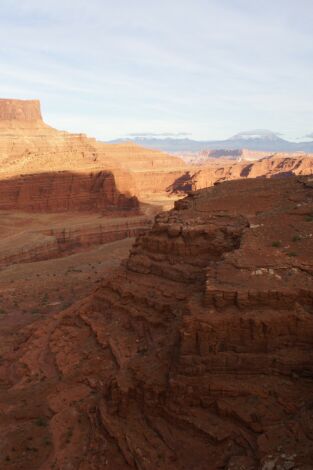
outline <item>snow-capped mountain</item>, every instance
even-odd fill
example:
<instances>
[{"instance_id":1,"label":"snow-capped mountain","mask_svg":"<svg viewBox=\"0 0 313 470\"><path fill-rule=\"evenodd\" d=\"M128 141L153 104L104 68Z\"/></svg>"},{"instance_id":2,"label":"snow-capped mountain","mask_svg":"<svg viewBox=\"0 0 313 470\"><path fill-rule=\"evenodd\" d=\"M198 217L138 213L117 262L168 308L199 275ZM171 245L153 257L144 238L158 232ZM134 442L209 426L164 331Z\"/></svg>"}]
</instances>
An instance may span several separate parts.
<instances>
[{"instance_id":1,"label":"snow-capped mountain","mask_svg":"<svg viewBox=\"0 0 313 470\"><path fill-rule=\"evenodd\" d=\"M264 130L262 129L260 130L254 130L242 132L235 135L228 140L264 140L273 142L282 141L284 140L279 138L278 134L268 130Z\"/></svg>"},{"instance_id":2,"label":"snow-capped mountain","mask_svg":"<svg viewBox=\"0 0 313 470\"><path fill-rule=\"evenodd\" d=\"M313 141L307 142L298 142L300 143L291 142L281 138L278 134L268 130L253 130L241 132L225 140L207 141L198 141L187 138L165 138L133 137L130 139L119 139L112 142L132 141L140 145L150 148L172 153L197 152L208 150L226 150L243 149L269 152L273 153L278 152L296 152L313 153Z\"/></svg>"}]
</instances>

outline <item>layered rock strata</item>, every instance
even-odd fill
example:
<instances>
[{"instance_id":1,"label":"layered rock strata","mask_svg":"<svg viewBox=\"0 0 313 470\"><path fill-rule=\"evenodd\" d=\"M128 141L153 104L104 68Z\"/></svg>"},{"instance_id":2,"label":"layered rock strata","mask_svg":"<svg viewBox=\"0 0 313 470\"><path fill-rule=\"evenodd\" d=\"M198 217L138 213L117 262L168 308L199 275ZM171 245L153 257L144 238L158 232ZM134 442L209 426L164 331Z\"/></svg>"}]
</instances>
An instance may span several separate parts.
<instances>
[{"instance_id":1,"label":"layered rock strata","mask_svg":"<svg viewBox=\"0 0 313 470\"><path fill-rule=\"evenodd\" d=\"M56 175L59 171L80 174L82 179L97 178L99 174L111 174L116 188L115 194L125 195L125 198L138 197L142 200L148 199L167 198L166 189L185 167L184 161L177 158L129 143L116 145L99 142L82 134L73 134L53 129L42 121L39 101L7 100L0 100L0 205L7 208L9 196L10 207L14 209L31 210L65 211L71 210L68 203L68 197L72 188L71 179L66 179ZM50 182L62 179L59 194L55 185ZM22 194L16 201L11 195ZM29 197L36 200L31 208ZM36 192L35 185L40 186L41 190ZM94 199L95 194L90 194L90 199ZM109 198L112 191L109 184ZM22 201L24 192L26 200ZM76 206L73 210L81 210ZM52 200L56 200L55 207ZM46 197L50 202L46 203ZM31 193L36 193L33 197Z\"/></svg>"},{"instance_id":2,"label":"layered rock strata","mask_svg":"<svg viewBox=\"0 0 313 470\"><path fill-rule=\"evenodd\" d=\"M173 201L191 189L197 189L213 185L216 182L235 179L243 179L262 176L271 177L279 175L311 174L313 170L313 159L307 156L300 156L289 158L284 155L275 155L252 163L213 159L206 165L187 165L179 158L157 151L144 148L130 142L111 144L100 142L83 134L74 134L56 130L44 123L41 116L40 103L36 101L10 100L0 100L0 206L8 207L7 192L10 196L10 207L16 209L31 210L29 203L30 192L29 185L41 185L43 198L41 202L41 193L35 195L35 210L53 210L53 198L57 201L55 210L69 211L68 197L71 191L71 179L63 180L60 194L53 192L49 195L49 187L54 192L54 187L50 184L52 176L45 182L48 173L55 176L57 172L74 172L86 179L90 174L95 179L99 173L109 173L113 175L117 193L130 197L135 196L141 201L162 207L172 206ZM16 193L25 193L25 203L11 196ZM49 205L45 200L48 196Z\"/></svg>"},{"instance_id":3,"label":"layered rock strata","mask_svg":"<svg viewBox=\"0 0 313 470\"><path fill-rule=\"evenodd\" d=\"M150 219L143 216L139 217L125 217L123 221L119 220L115 223L113 218L108 224L106 217L102 222L98 223L78 224L75 226L41 229L35 229L30 233L20 232L15 235L0 240L0 268L19 263L32 262L62 257L87 249L94 246L101 245L128 238L135 237L148 230L151 225Z\"/></svg>"},{"instance_id":4,"label":"layered rock strata","mask_svg":"<svg viewBox=\"0 0 313 470\"><path fill-rule=\"evenodd\" d=\"M64 212L71 211L100 212L125 211L131 213L135 213L139 211L139 204L138 200L135 196L127 195L119 192L116 186L114 175L111 172L103 171L87 174L62 171L58 172L42 173L29 175L25 175L0 181L0 210L19 210L33 212Z\"/></svg>"},{"instance_id":5,"label":"layered rock strata","mask_svg":"<svg viewBox=\"0 0 313 470\"><path fill-rule=\"evenodd\" d=\"M312 412L313 372L313 283L312 223L313 219L313 182L309 178L294 178L286 180L252 180L231 182L193 193L187 198L177 202L174 210L159 214L151 231L138 237L129 258L114 276L102 283L90 297L66 310L19 332L12 347L2 345L2 355L0 405L3 417L0 427L3 449L1 464L3 468L74 469L168 469L227 470L310 469L313 456Z\"/></svg>"},{"instance_id":6,"label":"layered rock strata","mask_svg":"<svg viewBox=\"0 0 313 470\"><path fill-rule=\"evenodd\" d=\"M22 123L33 123L35 122L38 126L42 121L42 117L40 108L40 104L39 100L28 100L6 99L0 99L0 122L10 122L14 121Z\"/></svg>"},{"instance_id":7,"label":"layered rock strata","mask_svg":"<svg viewBox=\"0 0 313 470\"><path fill-rule=\"evenodd\" d=\"M309 155L304 155L292 156L276 154L253 162L236 162L228 160L221 161L217 159L211 161L205 165L196 167L190 167L168 186L167 191L172 194L182 194L191 189L199 189L212 186L216 183L233 180L253 178L283 178L295 175L311 175L313 172L313 158Z\"/></svg>"}]
</instances>

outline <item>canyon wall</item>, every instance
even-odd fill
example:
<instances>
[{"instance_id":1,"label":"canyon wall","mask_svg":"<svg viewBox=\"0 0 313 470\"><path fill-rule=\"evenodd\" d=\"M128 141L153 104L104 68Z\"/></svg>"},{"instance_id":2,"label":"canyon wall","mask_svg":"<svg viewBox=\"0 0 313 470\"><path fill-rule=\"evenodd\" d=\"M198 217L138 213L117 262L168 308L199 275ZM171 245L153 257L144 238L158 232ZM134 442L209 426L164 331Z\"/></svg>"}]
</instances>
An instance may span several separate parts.
<instances>
[{"instance_id":1,"label":"canyon wall","mask_svg":"<svg viewBox=\"0 0 313 470\"><path fill-rule=\"evenodd\" d=\"M83 134L73 134L54 129L45 124L41 117L40 105L39 101L0 100L0 206L14 209L31 210L78 210L82 207L95 206L94 194L89 195L90 203L85 194L83 203L79 193L76 205L70 195L72 190L70 178L52 176L48 178L47 173L64 172L73 172L86 175L94 174L91 179L95 179L99 173L111 173L114 178L117 194L124 194L126 200L133 196L144 202L166 207L170 206L176 199L192 189L210 186L215 183L227 180L256 177L272 177L278 175L311 174L313 170L312 158L308 156L287 157L283 155L276 155L253 162L212 159L205 165L187 165L179 158L157 151L141 147L131 142L112 144L100 142ZM56 189L57 183L52 183L55 179L61 180L59 195ZM81 176L84 188L82 192L88 191L85 177ZM29 186L38 184L43 188L42 192ZM119 198L113 198L119 208ZM105 185L110 194L110 185ZM102 211L103 199L99 203ZM107 199L112 199L112 195L108 194ZM25 193L25 202L21 201ZM52 192L48 195L50 187Z\"/></svg>"},{"instance_id":2,"label":"canyon wall","mask_svg":"<svg viewBox=\"0 0 313 470\"><path fill-rule=\"evenodd\" d=\"M16 121L25 123L26 122L35 122L39 123L42 122L42 118L39 100L27 100L5 99L0 99L0 123L4 121Z\"/></svg>"},{"instance_id":3,"label":"canyon wall","mask_svg":"<svg viewBox=\"0 0 313 470\"><path fill-rule=\"evenodd\" d=\"M41 118L40 105L38 101L0 100L0 206L21 210L44 210L53 211L84 210L90 206L95 209L95 194L90 193L89 198L94 202L89 202L86 193L89 187L92 192L93 184L88 184L88 179L97 179L99 174L112 173L116 189L115 194L125 195L124 200L127 200L133 196L144 200L161 196L166 197L165 187L172 182L170 174L179 172L185 165L183 161L160 152L140 147L130 142L116 145L99 142L82 134L73 134L54 129L46 125ZM74 172L80 174L84 196L82 201L81 194L76 194L78 200L77 205L70 195L72 191L72 177L65 178L65 172ZM121 198L112 197L112 183L102 186L109 191L106 198L119 207ZM103 193L99 201L100 210L103 209ZM78 175L76 179L78 185Z\"/></svg>"},{"instance_id":4,"label":"canyon wall","mask_svg":"<svg viewBox=\"0 0 313 470\"><path fill-rule=\"evenodd\" d=\"M12 470L18 468L16 462L44 470L68 468L122 470L133 468L144 470L168 469L253 470L309 469L313 458L312 414L313 340L313 260L312 247L313 181L307 177L292 177L287 179L261 179L227 182L208 189L190 193L188 197L177 202L173 210L158 215L150 232L139 236L128 259L113 276L100 284L92 295L68 309L30 326L16 335L13 351L11 346L2 354L0 403L4 414L0 430L3 445L2 461L7 456ZM30 436L36 452L27 452Z\"/></svg>"},{"instance_id":5,"label":"canyon wall","mask_svg":"<svg viewBox=\"0 0 313 470\"><path fill-rule=\"evenodd\" d=\"M20 210L34 212L59 212L74 211L99 212L126 211L130 213L134 213L138 212L139 206L138 199L134 196L127 196L121 193L117 190L114 176L111 172L103 171L97 173L83 174L59 171L61 172L40 173L32 175L23 175L15 178L11 178L0 180L0 210Z\"/></svg>"},{"instance_id":6,"label":"canyon wall","mask_svg":"<svg viewBox=\"0 0 313 470\"><path fill-rule=\"evenodd\" d=\"M69 225L42 229L33 229L32 234L28 233L25 239L25 232L20 232L13 236L0 240L0 268L19 263L26 263L58 258L82 251L94 246L102 245L127 238L135 237L148 230L151 224L150 220L143 216L133 216L131 217L126 217L115 220L114 218L101 220L97 223L93 222L81 223L77 223L73 226Z\"/></svg>"},{"instance_id":7,"label":"canyon wall","mask_svg":"<svg viewBox=\"0 0 313 470\"><path fill-rule=\"evenodd\" d=\"M183 194L187 192L191 189L200 189L213 186L214 184L226 181L253 178L283 178L295 175L311 175L313 172L313 158L307 155L292 157L281 154L278 154L273 156L265 158L252 162L244 162L221 161L215 160L206 165L198 166L189 166L185 172L181 172L180 176L171 183L166 190L170 193Z\"/></svg>"}]
</instances>

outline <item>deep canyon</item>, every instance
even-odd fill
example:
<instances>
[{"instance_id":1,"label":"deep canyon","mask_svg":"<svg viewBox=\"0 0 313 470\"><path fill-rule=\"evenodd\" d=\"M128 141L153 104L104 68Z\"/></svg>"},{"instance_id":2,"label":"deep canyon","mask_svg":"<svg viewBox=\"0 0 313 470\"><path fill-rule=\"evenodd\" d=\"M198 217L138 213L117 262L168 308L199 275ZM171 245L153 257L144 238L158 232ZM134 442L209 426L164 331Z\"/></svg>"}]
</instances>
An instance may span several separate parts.
<instances>
[{"instance_id":1,"label":"deep canyon","mask_svg":"<svg viewBox=\"0 0 313 470\"><path fill-rule=\"evenodd\" d=\"M110 145L81 134L73 134L51 128L42 119L39 101L0 99L0 403L1 469L16 470L122 470L130 468L142 470L311 470L313 458L313 285L313 158L309 155L268 154L252 160L211 157L197 163L128 142Z\"/></svg>"}]
</instances>

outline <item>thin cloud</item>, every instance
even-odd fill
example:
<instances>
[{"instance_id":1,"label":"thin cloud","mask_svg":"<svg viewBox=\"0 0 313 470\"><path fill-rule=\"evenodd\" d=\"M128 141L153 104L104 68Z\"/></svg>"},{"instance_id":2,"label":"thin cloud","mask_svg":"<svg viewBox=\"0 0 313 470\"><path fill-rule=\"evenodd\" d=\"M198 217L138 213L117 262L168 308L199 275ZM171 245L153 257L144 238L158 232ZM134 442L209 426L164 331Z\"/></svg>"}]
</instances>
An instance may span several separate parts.
<instances>
[{"instance_id":1,"label":"thin cloud","mask_svg":"<svg viewBox=\"0 0 313 470\"><path fill-rule=\"evenodd\" d=\"M87 123L89 133L94 136L137 134L183 136L181 130L186 128L197 139L224 139L241 130L255 128L277 129L291 139L303 134L312 118L313 89L310 83L313 72L313 31L311 27L313 20L312 1L266 0L260 3L243 0L217 0L192 2L188 0L149 2L142 0L106 2L102 0L47 0L43 2L39 0L2 0L1 5L0 30L0 97L37 97L41 99L45 116L53 115L56 128L67 120L66 115L75 117L75 127Z\"/></svg>"}]
</instances>

